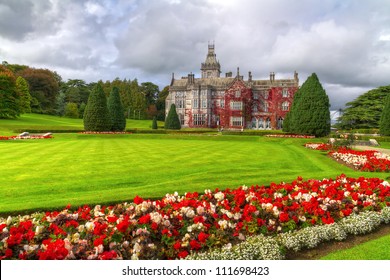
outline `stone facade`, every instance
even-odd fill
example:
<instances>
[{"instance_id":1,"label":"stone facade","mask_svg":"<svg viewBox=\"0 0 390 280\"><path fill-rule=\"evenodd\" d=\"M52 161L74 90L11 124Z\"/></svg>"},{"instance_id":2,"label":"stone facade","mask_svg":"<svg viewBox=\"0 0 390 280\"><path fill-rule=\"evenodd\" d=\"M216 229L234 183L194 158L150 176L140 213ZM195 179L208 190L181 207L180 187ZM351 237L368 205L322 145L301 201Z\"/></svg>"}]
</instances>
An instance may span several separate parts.
<instances>
[{"instance_id":1,"label":"stone facade","mask_svg":"<svg viewBox=\"0 0 390 280\"><path fill-rule=\"evenodd\" d=\"M282 129L284 117L291 107L293 97L299 86L298 75L295 71L293 79L275 79L275 73L271 72L269 80L254 80L249 71L247 81L240 75L238 67L234 78L231 71L221 78L220 65L216 58L214 45L209 45L205 62L201 64L201 78L197 78L191 73L180 79L175 79L173 73L169 90L169 94L166 99L166 115L174 102L182 127L201 127L231 129Z\"/></svg>"}]
</instances>

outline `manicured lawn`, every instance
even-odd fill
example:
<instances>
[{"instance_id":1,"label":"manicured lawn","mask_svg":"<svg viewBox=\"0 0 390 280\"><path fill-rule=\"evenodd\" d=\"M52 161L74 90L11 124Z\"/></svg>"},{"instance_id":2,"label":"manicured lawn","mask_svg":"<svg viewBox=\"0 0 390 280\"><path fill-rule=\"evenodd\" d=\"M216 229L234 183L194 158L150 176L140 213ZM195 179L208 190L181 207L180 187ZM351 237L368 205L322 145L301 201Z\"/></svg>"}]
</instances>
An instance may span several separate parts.
<instances>
[{"instance_id":1,"label":"manicured lawn","mask_svg":"<svg viewBox=\"0 0 390 280\"><path fill-rule=\"evenodd\" d=\"M390 260L390 235L386 235L377 239L372 240L356 246L349 249L338 251L333 252L321 258L321 259L326 260Z\"/></svg>"},{"instance_id":2,"label":"manicured lawn","mask_svg":"<svg viewBox=\"0 0 390 280\"><path fill-rule=\"evenodd\" d=\"M45 130L49 132L51 130L83 130L83 119L76 119L46 115L36 114L24 114L17 119L12 119L6 120L0 119L0 135L15 135L15 130L24 130L29 131L29 129L40 130ZM126 127L127 129L134 128L138 128L147 129L151 128L152 120L136 120L128 119ZM163 126L163 122L159 122L158 125Z\"/></svg>"},{"instance_id":3,"label":"manicured lawn","mask_svg":"<svg viewBox=\"0 0 390 280\"><path fill-rule=\"evenodd\" d=\"M275 139L263 137L239 136L195 136L173 135L142 135L138 134L120 135L55 134L54 139L7 141L0 141L0 159L3 164L0 167L0 213L62 208L68 204L74 205L110 203L130 200L136 195L151 198L159 198L176 190L180 193L197 191L202 192L206 189L224 188L234 188L244 184L267 184L271 182L292 181L298 176L321 179L327 177L335 177L342 173L352 176L374 176L385 177L387 174L373 173L361 173L353 171L331 160L324 153L306 149L302 145L309 140L299 139Z\"/></svg>"}]
</instances>

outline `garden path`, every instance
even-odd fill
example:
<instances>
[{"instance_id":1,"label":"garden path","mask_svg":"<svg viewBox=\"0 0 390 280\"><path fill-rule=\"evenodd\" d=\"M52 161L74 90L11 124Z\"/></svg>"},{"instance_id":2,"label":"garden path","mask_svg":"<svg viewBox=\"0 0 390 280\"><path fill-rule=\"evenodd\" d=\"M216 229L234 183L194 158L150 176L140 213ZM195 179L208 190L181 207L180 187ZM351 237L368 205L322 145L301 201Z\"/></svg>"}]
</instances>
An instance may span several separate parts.
<instances>
[{"instance_id":1,"label":"garden path","mask_svg":"<svg viewBox=\"0 0 390 280\"><path fill-rule=\"evenodd\" d=\"M357 145L353 146L354 149L361 150L376 150L380 152L385 154L390 155L390 149L381 148L369 146L364 146Z\"/></svg>"}]
</instances>

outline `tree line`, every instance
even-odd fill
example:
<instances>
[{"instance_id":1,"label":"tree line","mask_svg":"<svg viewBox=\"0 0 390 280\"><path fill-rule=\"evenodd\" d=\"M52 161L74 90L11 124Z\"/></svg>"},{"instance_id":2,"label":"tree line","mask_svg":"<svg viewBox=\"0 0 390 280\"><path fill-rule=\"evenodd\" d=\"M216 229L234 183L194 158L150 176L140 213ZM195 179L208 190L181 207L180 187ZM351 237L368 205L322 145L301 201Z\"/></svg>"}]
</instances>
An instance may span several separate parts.
<instances>
[{"instance_id":1,"label":"tree line","mask_svg":"<svg viewBox=\"0 0 390 280\"><path fill-rule=\"evenodd\" d=\"M101 84L102 89L107 99L115 86L118 90L119 95L123 105L125 117L139 119L151 119L155 117L159 120L164 120L165 116L165 99L168 94L168 86L160 91L158 86L150 82L139 83L137 79L132 80L128 79L122 79L117 78L112 81L101 81L88 83L79 79L70 79L65 82L57 72L46 69L37 69L25 65L9 64L4 61L0 67L0 118L16 118L21 114L30 112L34 113L55 115L73 118L83 118L84 112L89 96L97 83Z\"/></svg>"}]
</instances>

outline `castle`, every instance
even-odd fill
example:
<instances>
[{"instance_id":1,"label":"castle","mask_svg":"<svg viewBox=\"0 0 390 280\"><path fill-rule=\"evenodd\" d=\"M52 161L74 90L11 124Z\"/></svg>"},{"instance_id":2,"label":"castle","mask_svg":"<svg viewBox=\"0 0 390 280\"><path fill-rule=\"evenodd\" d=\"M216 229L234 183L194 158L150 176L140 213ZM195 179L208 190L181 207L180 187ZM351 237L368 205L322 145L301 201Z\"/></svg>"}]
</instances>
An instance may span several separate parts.
<instances>
[{"instance_id":1,"label":"castle","mask_svg":"<svg viewBox=\"0 0 390 280\"><path fill-rule=\"evenodd\" d=\"M286 114L290 109L294 95L299 86L298 73L294 72L294 79L275 79L275 73L271 71L269 80L254 80L250 71L246 80L240 75L238 67L234 78L232 72L225 73L225 77L221 77L220 64L216 57L214 44L209 44L205 62L201 64L201 78L196 78L193 73L176 80L173 73L169 89L169 94L166 99L166 115L173 103L175 105L182 127L201 127L231 129L281 129Z\"/></svg>"}]
</instances>

